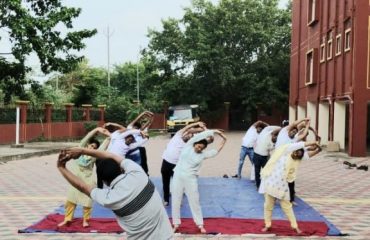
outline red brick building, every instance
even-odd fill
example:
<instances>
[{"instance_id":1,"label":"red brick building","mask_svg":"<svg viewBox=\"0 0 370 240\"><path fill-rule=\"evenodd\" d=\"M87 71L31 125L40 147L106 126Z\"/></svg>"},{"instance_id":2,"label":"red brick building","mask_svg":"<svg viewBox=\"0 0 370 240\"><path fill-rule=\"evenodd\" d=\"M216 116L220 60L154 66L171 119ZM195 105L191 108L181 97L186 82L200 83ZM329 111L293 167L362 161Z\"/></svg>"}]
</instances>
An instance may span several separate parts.
<instances>
[{"instance_id":1,"label":"red brick building","mask_svg":"<svg viewBox=\"0 0 370 240\"><path fill-rule=\"evenodd\" d=\"M318 130L324 144L330 141L338 141L341 149L346 149L351 156L365 156L367 151L368 125L368 102L370 98L370 76L369 72L370 44L370 0L293 0L292 13L292 37L291 56L289 114L290 120L299 119L306 116L311 118L311 125Z\"/></svg>"}]
</instances>

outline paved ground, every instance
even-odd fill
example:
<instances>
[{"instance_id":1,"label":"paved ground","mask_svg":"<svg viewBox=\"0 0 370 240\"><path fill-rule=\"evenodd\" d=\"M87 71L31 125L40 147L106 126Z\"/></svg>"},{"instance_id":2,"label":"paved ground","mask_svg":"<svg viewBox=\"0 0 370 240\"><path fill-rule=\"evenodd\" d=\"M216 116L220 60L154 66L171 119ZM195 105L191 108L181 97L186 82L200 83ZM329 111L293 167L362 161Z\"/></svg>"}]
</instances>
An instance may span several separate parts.
<instances>
[{"instance_id":1,"label":"paved ground","mask_svg":"<svg viewBox=\"0 0 370 240\"><path fill-rule=\"evenodd\" d=\"M67 185L66 181L61 177L56 168L56 154L45 156L35 157L17 161L6 161L4 156L6 149L3 145L0 149L0 240L27 239L37 240L50 239L56 240L73 239L82 240L93 239L106 240L125 239L124 235L106 234L18 234L16 230L24 228L41 219L64 202ZM370 160L366 158L348 158L347 154L339 153L334 154L323 153L313 160L302 163L296 184L297 188L297 194L331 221L344 233L349 233L349 237L337 237L336 239L370 239L370 172L353 169L346 169L341 162L348 161L359 164L370 164ZM216 158L206 161L202 167L201 176L221 176L226 173L230 175L235 173L241 140L243 133L239 132L227 133L228 141L224 149ZM147 146L149 159L150 175L155 176L160 176L161 155L169 138L164 136L159 136L151 139ZM275 239L274 237L264 236L202 236L176 235L175 240L190 239ZM246 177L249 173L249 164L247 163L243 173ZM74 143L56 143L60 147L74 145ZM10 154L18 155L17 149L13 149ZM299 239L301 238L281 237L277 239ZM328 237L324 239L334 239L333 237ZM49 148L44 145L44 150Z\"/></svg>"}]
</instances>

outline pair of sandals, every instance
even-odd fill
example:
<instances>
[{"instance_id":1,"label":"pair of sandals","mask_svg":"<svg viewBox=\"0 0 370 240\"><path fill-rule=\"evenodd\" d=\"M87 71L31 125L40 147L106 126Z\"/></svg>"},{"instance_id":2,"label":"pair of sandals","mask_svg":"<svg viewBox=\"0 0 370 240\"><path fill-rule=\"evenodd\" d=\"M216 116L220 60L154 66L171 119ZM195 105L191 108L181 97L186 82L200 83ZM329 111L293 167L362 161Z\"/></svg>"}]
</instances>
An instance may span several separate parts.
<instances>
[{"instance_id":1,"label":"pair of sandals","mask_svg":"<svg viewBox=\"0 0 370 240\"><path fill-rule=\"evenodd\" d=\"M348 162L349 161L344 161L343 164L349 166L350 170L352 168L357 168L359 170L369 171L368 170L368 166L366 165L360 165L358 168L357 165L356 164Z\"/></svg>"},{"instance_id":2,"label":"pair of sandals","mask_svg":"<svg viewBox=\"0 0 370 240\"><path fill-rule=\"evenodd\" d=\"M208 233L207 232L203 225L200 225L198 226L200 233L204 234ZM175 233L178 231L179 227L179 225L174 225L173 230L174 234Z\"/></svg>"},{"instance_id":3,"label":"pair of sandals","mask_svg":"<svg viewBox=\"0 0 370 240\"><path fill-rule=\"evenodd\" d=\"M265 232L269 232L271 230L271 226L269 227L266 226L260 231ZM301 231L298 227L296 228L292 228L297 234L301 234L302 233L302 229Z\"/></svg>"}]
</instances>

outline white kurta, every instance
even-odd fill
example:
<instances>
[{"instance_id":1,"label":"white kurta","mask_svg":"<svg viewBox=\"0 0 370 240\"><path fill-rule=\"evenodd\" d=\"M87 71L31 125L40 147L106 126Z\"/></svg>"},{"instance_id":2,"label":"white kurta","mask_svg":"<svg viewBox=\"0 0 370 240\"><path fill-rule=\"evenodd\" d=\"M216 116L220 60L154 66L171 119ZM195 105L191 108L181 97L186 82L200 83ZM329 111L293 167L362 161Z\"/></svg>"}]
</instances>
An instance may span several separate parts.
<instances>
[{"instance_id":1,"label":"white kurta","mask_svg":"<svg viewBox=\"0 0 370 240\"><path fill-rule=\"evenodd\" d=\"M298 163L302 160L294 160L290 157L292 152L299 149L304 148L304 142L299 142L297 143L293 143L286 146L281 146L282 148L287 147L282 154L273 167L271 173L267 176L262 178L261 184L258 192L262 194L266 193L278 199L286 200L290 201L290 196L289 192L288 181L289 175L294 174L291 170L296 169ZM266 163L266 168L271 166L267 166L270 162ZM291 161L295 161L296 164L292 164ZM306 158L307 154L303 157ZM291 181L295 179L289 179Z\"/></svg>"}]
</instances>

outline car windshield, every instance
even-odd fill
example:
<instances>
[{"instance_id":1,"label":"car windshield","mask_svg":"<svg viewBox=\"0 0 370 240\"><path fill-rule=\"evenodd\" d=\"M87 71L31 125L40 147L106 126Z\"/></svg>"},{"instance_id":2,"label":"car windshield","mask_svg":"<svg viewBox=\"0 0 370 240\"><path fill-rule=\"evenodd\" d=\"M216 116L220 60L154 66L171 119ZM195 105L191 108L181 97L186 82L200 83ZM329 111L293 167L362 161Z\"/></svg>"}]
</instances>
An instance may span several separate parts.
<instances>
[{"instance_id":1,"label":"car windshield","mask_svg":"<svg viewBox=\"0 0 370 240\"><path fill-rule=\"evenodd\" d=\"M170 110L169 113L169 119L172 120L180 120L191 119L192 117L192 113L191 109L176 109L174 110Z\"/></svg>"}]
</instances>

